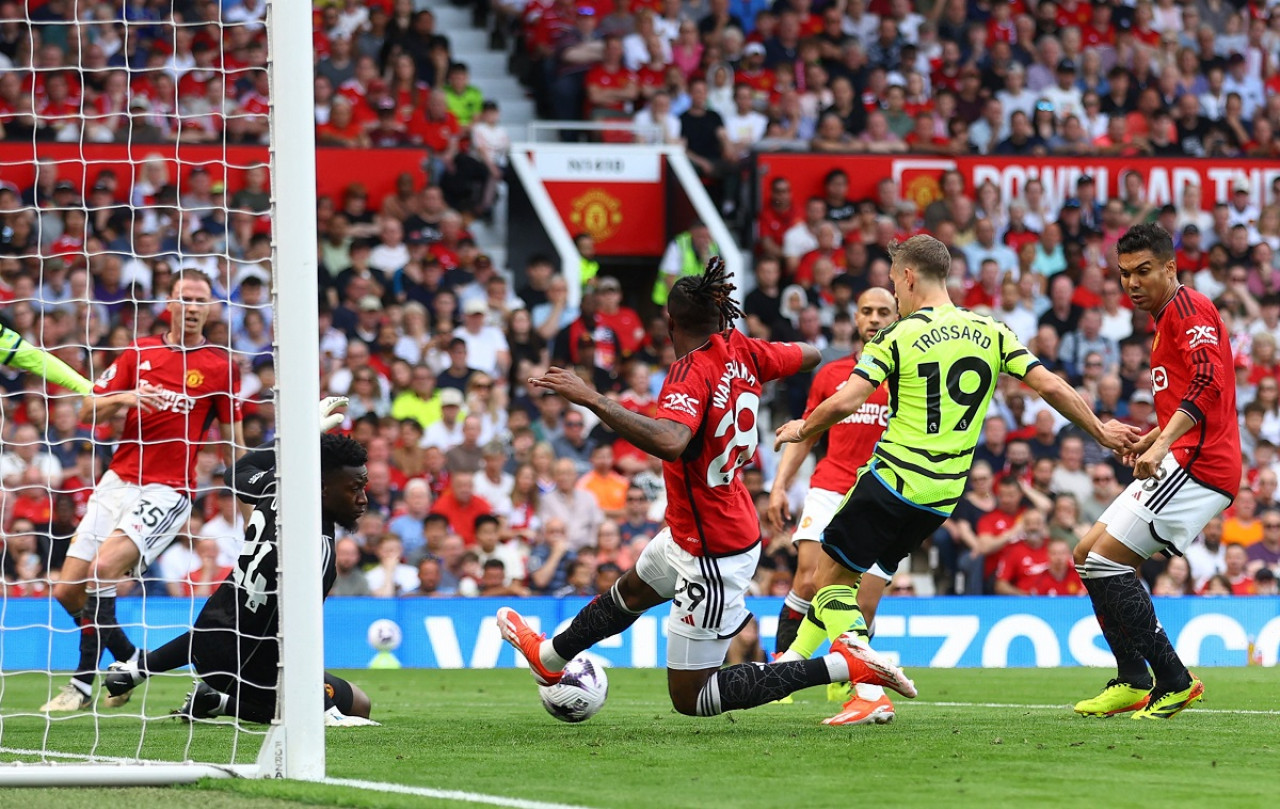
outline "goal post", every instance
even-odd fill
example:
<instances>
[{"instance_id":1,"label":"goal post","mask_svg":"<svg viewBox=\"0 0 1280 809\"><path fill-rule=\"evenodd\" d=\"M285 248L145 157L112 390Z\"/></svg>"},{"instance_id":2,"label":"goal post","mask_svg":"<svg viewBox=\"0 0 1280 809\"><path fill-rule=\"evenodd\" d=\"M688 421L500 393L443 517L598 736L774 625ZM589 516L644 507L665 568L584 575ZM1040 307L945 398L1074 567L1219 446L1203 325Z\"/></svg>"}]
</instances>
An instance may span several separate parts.
<instances>
[{"instance_id":1,"label":"goal post","mask_svg":"<svg viewBox=\"0 0 1280 809\"><path fill-rule=\"evenodd\" d=\"M198 264L228 294L250 259L227 248L191 249L192 220L221 211L226 241L242 246L251 234L233 234L237 214L265 223L260 205L187 202L194 175L213 174L229 201L250 172L267 170L271 253L252 256L270 269L268 294L273 331L253 354L274 359L275 440L277 449L280 656L276 720L266 727L225 718L183 726L168 716L194 675L185 669L156 675L136 688L130 705L101 709L102 673L113 656L104 652L90 700L78 711L47 713L39 706L69 680L80 630L53 597L15 599L12 581L0 581L0 787L166 785L214 777L261 777L319 780L325 777L320 487L316 155L314 132L312 5L300 0L267 0L262 20L117 20L76 2L64 20L32 20L30 3L11 5L29 32L29 62L15 65L30 103L25 107L0 106L0 194L32 194L32 202L20 201L16 217L31 226L30 238L15 255L0 250L5 292L14 267L36 276L3 306L35 308L37 328L27 341L84 361L77 369L92 380L107 368L97 359L122 353L94 324L114 301L99 296L95 282L103 266L170 263L173 272ZM124 597L122 589L117 622L138 648L151 650L191 627L202 597ZM123 245L103 246L86 224L82 239L45 237L50 223L88 222L95 216L96 178L111 174L119 180L111 208L122 212ZM44 285L55 263L70 276L84 268L85 286L65 300L73 328L45 334ZM107 64L90 48L119 34L114 46L126 49L143 28L154 28L173 60ZM123 305L134 312L128 341L160 332L150 320L169 294L149 278L145 295L125 283ZM189 106L181 102L180 70L200 70L210 92ZM266 62L227 61L232 47L265 32ZM182 67L184 38L201 30L206 36L195 52L216 51L216 63ZM222 89L265 73L268 87L244 92L245 104L222 103ZM265 146L232 146L232 132L266 119ZM157 220L169 223L178 244L138 248L140 234L154 234ZM71 43L62 63L50 63L41 38ZM40 396L49 415L38 441L49 444L57 395ZM229 324L219 327L232 356L250 365ZM44 82L71 86L78 100L50 97ZM52 481L41 491L50 511L65 493ZM226 309L242 324L251 308L226 298ZM49 170L58 176L57 190L40 185ZM0 206L0 225L8 225L15 209ZM0 526L8 530L10 511L3 505ZM235 493L229 465L224 492ZM183 135L204 128L198 144ZM7 483L0 504L15 497Z\"/></svg>"},{"instance_id":2,"label":"goal post","mask_svg":"<svg viewBox=\"0 0 1280 809\"><path fill-rule=\"evenodd\" d=\"M267 775L317 781L325 776L325 745L323 719L323 626L322 622L319 416L318 299L316 235L316 177L312 64L311 4L294 0L269 0L267 7L271 93L271 143L277 378L277 451L280 500L279 521L281 671L278 693L280 724L271 731L258 762Z\"/></svg>"}]
</instances>

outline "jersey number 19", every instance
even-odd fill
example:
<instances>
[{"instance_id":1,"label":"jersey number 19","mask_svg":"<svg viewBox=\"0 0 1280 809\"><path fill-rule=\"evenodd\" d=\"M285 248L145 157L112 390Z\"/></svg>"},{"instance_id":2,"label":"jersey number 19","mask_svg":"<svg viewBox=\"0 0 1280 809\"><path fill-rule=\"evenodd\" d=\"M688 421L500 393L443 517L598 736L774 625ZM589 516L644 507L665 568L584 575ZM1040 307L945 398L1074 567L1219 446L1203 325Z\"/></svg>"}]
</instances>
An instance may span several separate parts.
<instances>
[{"instance_id":1,"label":"jersey number 19","mask_svg":"<svg viewBox=\"0 0 1280 809\"><path fill-rule=\"evenodd\" d=\"M952 402L966 409L953 429L962 432L967 430L985 399L992 381L991 367L979 357L960 357L946 373L946 391ZM942 431L942 369L939 362L920 363L917 369L918 375L926 380L927 434L936 434ZM972 371L978 375L978 384L973 391L965 391L961 383L965 373Z\"/></svg>"}]
</instances>

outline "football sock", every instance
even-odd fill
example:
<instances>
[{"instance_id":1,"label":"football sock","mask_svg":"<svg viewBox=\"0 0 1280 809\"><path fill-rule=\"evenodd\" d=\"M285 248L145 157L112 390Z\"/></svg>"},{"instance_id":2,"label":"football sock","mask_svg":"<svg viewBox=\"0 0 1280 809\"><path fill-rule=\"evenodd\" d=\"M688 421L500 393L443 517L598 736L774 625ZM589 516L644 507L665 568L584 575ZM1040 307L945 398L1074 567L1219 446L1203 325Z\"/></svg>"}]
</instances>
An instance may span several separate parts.
<instances>
[{"instance_id":1,"label":"football sock","mask_svg":"<svg viewBox=\"0 0 1280 809\"><path fill-rule=\"evenodd\" d=\"M775 701L801 689L832 682L833 678L826 657L840 658L838 654L817 659L768 664L747 663L730 666L719 671L709 679L698 696L697 716L714 716L730 710L747 709ZM847 665L844 674L847 680Z\"/></svg>"},{"instance_id":2,"label":"football sock","mask_svg":"<svg viewBox=\"0 0 1280 809\"><path fill-rule=\"evenodd\" d=\"M1165 691L1180 691L1190 686L1190 674L1176 653L1166 633L1156 617L1153 603L1132 570L1124 574L1091 579L1108 618L1113 619L1118 631L1125 635L1132 647L1151 666L1157 684ZM1120 679L1125 680L1127 674L1122 671Z\"/></svg>"},{"instance_id":3,"label":"football sock","mask_svg":"<svg viewBox=\"0 0 1280 809\"><path fill-rule=\"evenodd\" d=\"M791 590L787 595L779 614L776 636L775 653L783 653L793 646L804 617L810 606L810 602L797 595L795 590Z\"/></svg>"},{"instance_id":4,"label":"football sock","mask_svg":"<svg viewBox=\"0 0 1280 809\"><path fill-rule=\"evenodd\" d=\"M866 640L869 636L868 628L864 617L857 603L857 588L845 585L829 585L820 589L813 599L811 612L817 619L814 623L819 623L825 627L827 639L834 643L844 633L852 633Z\"/></svg>"},{"instance_id":5,"label":"football sock","mask_svg":"<svg viewBox=\"0 0 1280 809\"><path fill-rule=\"evenodd\" d=\"M189 664L190 660L191 632L183 634L154 650L141 652L138 664L140 679L144 679L152 674L170 671Z\"/></svg>"},{"instance_id":6,"label":"football sock","mask_svg":"<svg viewBox=\"0 0 1280 809\"><path fill-rule=\"evenodd\" d=\"M104 634L97 620L99 608L99 598L91 593L87 598L85 606L79 613L77 621L80 627L79 640L79 660L72 680L83 693L90 694L104 646Z\"/></svg>"},{"instance_id":7,"label":"football sock","mask_svg":"<svg viewBox=\"0 0 1280 809\"><path fill-rule=\"evenodd\" d=\"M103 637L103 643L117 661L127 661L137 654L137 649L120 626L116 617L116 599L114 592L109 595L98 594L96 599L98 606L95 620Z\"/></svg>"},{"instance_id":8,"label":"football sock","mask_svg":"<svg viewBox=\"0 0 1280 809\"><path fill-rule=\"evenodd\" d=\"M868 683L855 683L853 686L857 697L862 700L874 702L884 697L885 693L884 688L881 686Z\"/></svg>"},{"instance_id":9,"label":"football sock","mask_svg":"<svg viewBox=\"0 0 1280 809\"><path fill-rule=\"evenodd\" d=\"M825 624L817 618L815 608L811 605L806 612L805 616L801 622L795 639L791 645L789 651L797 655L797 659L809 659L815 654L817 650L827 639L827 630Z\"/></svg>"},{"instance_id":10,"label":"football sock","mask_svg":"<svg viewBox=\"0 0 1280 809\"><path fill-rule=\"evenodd\" d=\"M1098 623L1117 663L1117 679L1137 688L1151 688L1151 676L1144 658L1132 644L1128 636L1116 621L1107 614L1102 598L1100 585L1101 579L1082 579L1091 600Z\"/></svg>"},{"instance_id":11,"label":"football sock","mask_svg":"<svg viewBox=\"0 0 1280 809\"><path fill-rule=\"evenodd\" d=\"M1127 575L1133 576L1131 569L1095 553L1090 553L1079 571L1083 582L1089 595L1100 627L1117 663L1117 679L1138 688L1151 688L1152 680L1145 658L1135 645L1126 629L1112 611L1106 598L1107 589L1102 585L1109 579L1117 579Z\"/></svg>"},{"instance_id":12,"label":"football sock","mask_svg":"<svg viewBox=\"0 0 1280 809\"><path fill-rule=\"evenodd\" d=\"M578 654L603 640L621 633L631 626L643 612L630 612L624 605L615 585L609 591L597 596L574 617L569 627L549 641L541 643L540 656L542 664L552 671L559 671Z\"/></svg>"}]
</instances>

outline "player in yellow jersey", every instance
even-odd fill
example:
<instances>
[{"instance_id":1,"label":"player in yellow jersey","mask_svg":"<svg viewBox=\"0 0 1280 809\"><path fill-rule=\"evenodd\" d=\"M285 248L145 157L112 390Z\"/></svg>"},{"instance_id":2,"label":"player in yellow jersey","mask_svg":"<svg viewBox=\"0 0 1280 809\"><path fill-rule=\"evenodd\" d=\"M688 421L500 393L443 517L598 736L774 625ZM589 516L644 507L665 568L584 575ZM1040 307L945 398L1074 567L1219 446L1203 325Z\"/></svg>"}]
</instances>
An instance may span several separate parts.
<instances>
[{"instance_id":1,"label":"player in yellow jersey","mask_svg":"<svg viewBox=\"0 0 1280 809\"><path fill-rule=\"evenodd\" d=\"M919 235L891 246L891 277L901 319L866 346L848 384L816 408L807 419L790 421L777 430L777 446L803 441L826 430L856 411L883 382L888 384L891 412L889 423L868 466L821 537L825 554L816 573L818 589L806 620L820 625L833 640L856 625L866 626L856 602L861 575L875 564L892 571L946 520L961 497L999 373L1010 373L1035 390L1053 407L1109 449L1126 453L1141 436L1135 428L1113 421L1103 425L1081 397L1064 380L1047 370L1002 323L952 305L945 286L952 259L946 245L929 235Z\"/></svg>"}]
</instances>

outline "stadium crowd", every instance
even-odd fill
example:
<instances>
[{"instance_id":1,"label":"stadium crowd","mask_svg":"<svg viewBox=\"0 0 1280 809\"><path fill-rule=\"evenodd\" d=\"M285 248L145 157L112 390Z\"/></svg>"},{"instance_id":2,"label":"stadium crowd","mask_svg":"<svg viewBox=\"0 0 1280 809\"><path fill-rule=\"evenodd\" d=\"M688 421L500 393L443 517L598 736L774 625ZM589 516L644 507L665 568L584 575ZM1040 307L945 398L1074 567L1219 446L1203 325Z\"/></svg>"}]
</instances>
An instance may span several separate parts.
<instances>
[{"instance_id":1,"label":"stadium crowd","mask_svg":"<svg viewBox=\"0 0 1280 809\"><path fill-rule=\"evenodd\" d=\"M497 111L475 93L426 9L349 1L322 7L316 33L317 134L321 142L361 145L421 144L432 160L429 184L416 188L410 178L380 201L357 185L319 203L321 389L350 397L348 429L369 448L369 514L337 544L338 594L376 596L591 595L608 587L660 529L665 503L660 464L554 395L536 395L524 382L552 363L571 366L634 411L650 413L674 353L655 300L625 300L618 279L596 269L575 307L568 293L583 277L536 256L517 275L481 254L466 228L491 205L503 147ZM817 11L805 0L767 4L714 0L698 10L670 0L653 9L537 1L493 7L497 34L517 33L522 70L548 116L637 117L684 141L697 166L736 212L744 158L767 139L838 152L1276 156L1280 123L1276 72L1280 14L1225 2L1116 4L991 2L849 2ZM810 341L830 360L858 349L851 303L864 288L888 285L887 243L925 228L953 249L952 299L995 315L1108 416L1153 425L1147 317L1127 305L1110 248L1131 223L1154 218L1176 236L1185 281L1216 300L1232 333L1248 485L1222 520L1212 522L1187 556L1150 562L1143 576L1157 595L1275 593L1280 560L1280 459L1280 206L1274 187L1255 208L1247 183L1206 211L1198 187L1181 188L1178 206L1147 204L1140 175L1108 201L1086 176L1068 199L1052 200L1034 179L1012 200L990 184L970 189L957 171L941 176L942 197L921 211L886 177L872 199L849 200L847 175L831 171L819 196L795 200L787 178L773 179L754 225L755 279L744 306L753 336ZM260 169L232 194L198 167L176 178L157 160L141 164L136 179L101 170L83 191L45 163L30 188L0 184L0 299L11 327L93 377L136 335L155 333L175 268L199 266L228 305L207 336L236 356L251 447L274 435L269 200ZM266 122L260 0L225 4L226 27L192 24L160 38L160 2L126 2L129 38L109 5L94 6L78 27L68 0L27 3L28 27L16 2L0 2L0 91L0 122L7 140L258 142ZM928 565L936 592L1082 594L1069 551L1128 480L1126 469L1010 379L1003 380L962 505L932 540ZM8 595L44 595L119 423L79 425L70 399L47 399L20 377L0 375L5 390L3 567ZM222 447L201 451L198 515L143 587L153 594L205 594L230 571L244 529L227 483ZM766 526L757 592L784 596L791 587L792 544ZM810 378L803 374L775 386L762 405L780 419L801 415ZM763 515L773 460L763 446L743 476ZM217 20L218 3L172 3L184 20ZM486 154L484 124L498 133Z\"/></svg>"}]
</instances>

